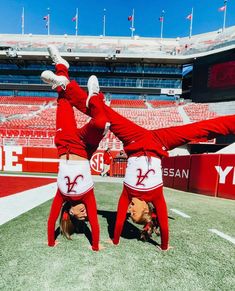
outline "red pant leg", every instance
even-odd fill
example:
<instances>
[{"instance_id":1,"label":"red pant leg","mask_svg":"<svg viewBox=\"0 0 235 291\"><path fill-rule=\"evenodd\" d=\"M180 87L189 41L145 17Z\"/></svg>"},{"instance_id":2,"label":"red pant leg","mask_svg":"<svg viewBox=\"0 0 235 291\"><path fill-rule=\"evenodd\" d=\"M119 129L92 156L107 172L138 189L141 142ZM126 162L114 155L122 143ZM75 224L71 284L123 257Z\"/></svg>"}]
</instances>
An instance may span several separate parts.
<instances>
[{"instance_id":1,"label":"red pant leg","mask_svg":"<svg viewBox=\"0 0 235 291\"><path fill-rule=\"evenodd\" d=\"M96 200L95 198L93 189L86 194L86 195L83 201L86 207L88 218L91 227L92 237L92 250L97 251L99 250L99 242L100 230L98 220L97 211Z\"/></svg>"},{"instance_id":2,"label":"red pant leg","mask_svg":"<svg viewBox=\"0 0 235 291\"><path fill-rule=\"evenodd\" d=\"M71 105L76 107L79 110L85 114L87 114L86 102L87 98L87 94L78 84L75 80L73 80L66 86L66 90L64 90L60 87L58 87L59 97L60 98L64 98L68 100L71 104ZM69 75L67 67L61 64L57 64L59 65L56 65L56 75L61 76L65 76L69 81Z\"/></svg>"},{"instance_id":3,"label":"red pant leg","mask_svg":"<svg viewBox=\"0 0 235 291\"><path fill-rule=\"evenodd\" d=\"M146 134L147 130L139 126L133 122L118 113L111 108L106 105L104 105L105 111L109 121L111 122L111 130L124 144L128 144L133 141L137 142L141 140L144 134Z\"/></svg>"},{"instance_id":4,"label":"red pant leg","mask_svg":"<svg viewBox=\"0 0 235 291\"><path fill-rule=\"evenodd\" d=\"M165 146L166 150L170 150L187 143L196 139L204 138L211 139L221 135L235 134L235 115L230 115L228 116L224 116L212 119L202 121L180 126L166 128L154 130L152 130L153 136L160 141L161 144Z\"/></svg>"},{"instance_id":5,"label":"red pant leg","mask_svg":"<svg viewBox=\"0 0 235 291\"><path fill-rule=\"evenodd\" d=\"M55 67L56 71L56 75L61 76L65 76L69 81L69 75L68 70L66 66L62 64L57 64Z\"/></svg>"},{"instance_id":6,"label":"red pant leg","mask_svg":"<svg viewBox=\"0 0 235 291\"><path fill-rule=\"evenodd\" d=\"M93 154L97 149L101 140L103 139L104 135L103 136L104 130L103 128L100 129L96 127L96 124L94 124L92 118L89 123L88 123L84 126L77 131L79 131L79 135L81 139L86 145L86 150L88 159L90 160Z\"/></svg>"},{"instance_id":7,"label":"red pant leg","mask_svg":"<svg viewBox=\"0 0 235 291\"><path fill-rule=\"evenodd\" d=\"M119 242L120 238L124 223L126 219L127 210L130 203L131 202L128 196L127 190L126 189L124 185L123 190L121 196L120 196L118 204L116 221L115 225L114 234L113 243L117 245Z\"/></svg>"},{"instance_id":8,"label":"red pant leg","mask_svg":"<svg viewBox=\"0 0 235 291\"><path fill-rule=\"evenodd\" d=\"M51 206L50 213L48 218L47 229L48 242L48 246L54 246L55 244L55 228L56 222L60 213L64 201L63 197L60 192L58 188L57 191L57 192L54 198Z\"/></svg>"},{"instance_id":9,"label":"red pant leg","mask_svg":"<svg viewBox=\"0 0 235 291\"><path fill-rule=\"evenodd\" d=\"M79 132L76 126L76 122L73 109L67 99L59 98L58 100L56 116L56 130L55 143L57 147L59 155L67 153L73 153L83 157L87 159L86 146L79 136Z\"/></svg>"}]
</instances>

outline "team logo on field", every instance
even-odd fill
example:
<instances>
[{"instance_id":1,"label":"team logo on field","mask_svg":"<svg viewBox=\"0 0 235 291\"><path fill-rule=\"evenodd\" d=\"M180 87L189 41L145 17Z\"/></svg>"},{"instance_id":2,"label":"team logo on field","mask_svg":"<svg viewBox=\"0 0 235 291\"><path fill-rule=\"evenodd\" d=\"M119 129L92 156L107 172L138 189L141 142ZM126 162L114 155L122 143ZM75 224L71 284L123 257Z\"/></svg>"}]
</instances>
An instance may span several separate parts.
<instances>
[{"instance_id":1,"label":"team logo on field","mask_svg":"<svg viewBox=\"0 0 235 291\"><path fill-rule=\"evenodd\" d=\"M152 172L154 174L155 174L155 170L154 169L150 169L144 174L142 174L142 169L138 168L140 169L137 169L138 174L137 177L138 180L137 181L136 186L145 186L145 184L143 183L145 179L148 179L149 178L148 174Z\"/></svg>"},{"instance_id":2,"label":"team logo on field","mask_svg":"<svg viewBox=\"0 0 235 291\"><path fill-rule=\"evenodd\" d=\"M68 176L63 177L66 179L67 179L67 183L66 184L68 187L67 193L72 193L70 192L76 193L76 191L72 189L76 186L75 185L79 184L77 182L77 181L80 177L82 181L84 178L84 176L82 175L77 175L74 180L75 181L70 181L70 177Z\"/></svg>"}]
</instances>

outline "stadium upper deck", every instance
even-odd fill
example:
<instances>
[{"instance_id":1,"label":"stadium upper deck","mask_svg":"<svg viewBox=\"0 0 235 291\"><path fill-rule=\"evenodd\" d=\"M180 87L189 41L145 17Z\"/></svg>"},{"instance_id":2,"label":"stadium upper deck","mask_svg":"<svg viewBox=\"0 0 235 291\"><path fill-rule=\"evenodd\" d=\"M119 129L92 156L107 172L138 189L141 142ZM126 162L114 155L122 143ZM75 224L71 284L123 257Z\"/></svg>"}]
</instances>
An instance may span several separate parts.
<instances>
[{"instance_id":1,"label":"stadium upper deck","mask_svg":"<svg viewBox=\"0 0 235 291\"><path fill-rule=\"evenodd\" d=\"M202 55L214 53L216 49L219 51L229 49L235 46L235 25L222 31L216 31L192 36L192 37L162 39L158 38L143 38L137 36L133 38L126 37L78 36L62 35L58 36L52 35L17 35L1 34L0 53L1 58L12 56L18 57L40 59L48 55L46 49L48 44L55 44L63 53L67 58L82 58L86 59L111 58L115 55L119 60L144 58L169 63L185 63L194 58Z\"/></svg>"},{"instance_id":2,"label":"stadium upper deck","mask_svg":"<svg viewBox=\"0 0 235 291\"><path fill-rule=\"evenodd\" d=\"M129 95L131 99L143 99L141 100L160 98L178 98L182 93L183 68L187 65L193 65L195 61L201 57L227 51L235 48L235 27L226 28L224 32L218 31L183 38L167 39L133 37L135 38L121 37L83 36L55 35L12 35L2 34L0 46L0 95L16 95L52 96L48 85L42 84L39 77L40 73L46 69L53 69L47 50L48 44L53 44L57 46L63 55L70 63L70 71L71 77L79 82L81 86L85 86L89 75L94 74L98 76L102 90L112 99L117 94Z\"/></svg>"}]
</instances>

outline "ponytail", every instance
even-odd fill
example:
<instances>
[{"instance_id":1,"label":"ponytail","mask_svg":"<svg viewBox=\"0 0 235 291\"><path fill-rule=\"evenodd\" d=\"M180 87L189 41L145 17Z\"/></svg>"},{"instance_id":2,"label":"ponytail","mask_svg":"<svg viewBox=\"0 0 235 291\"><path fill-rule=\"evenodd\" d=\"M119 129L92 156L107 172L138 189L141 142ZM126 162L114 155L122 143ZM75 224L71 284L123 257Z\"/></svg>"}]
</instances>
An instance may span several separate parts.
<instances>
[{"instance_id":1,"label":"ponytail","mask_svg":"<svg viewBox=\"0 0 235 291\"><path fill-rule=\"evenodd\" d=\"M60 230L61 234L67 238L68 240L72 240L71 235L75 232L75 228L71 218L71 215L69 214L69 210L71 206L70 203L66 202L63 207L61 212L60 221Z\"/></svg>"},{"instance_id":2,"label":"ponytail","mask_svg":"<svg viewBox=\"0 0 235 291\"><path fill-rule=\"evenodd\" d=\"M142 224L144 224L144 227L141 233L140 239L143 241L148 241L148 238L149 240L153 233L153 232L157 235L161 234L160 233L158 229L159 225L156 212L155 209L151 203L148 203L149 211L149 213L144 214L142 218Z\"/></svg>"}]
</instances>

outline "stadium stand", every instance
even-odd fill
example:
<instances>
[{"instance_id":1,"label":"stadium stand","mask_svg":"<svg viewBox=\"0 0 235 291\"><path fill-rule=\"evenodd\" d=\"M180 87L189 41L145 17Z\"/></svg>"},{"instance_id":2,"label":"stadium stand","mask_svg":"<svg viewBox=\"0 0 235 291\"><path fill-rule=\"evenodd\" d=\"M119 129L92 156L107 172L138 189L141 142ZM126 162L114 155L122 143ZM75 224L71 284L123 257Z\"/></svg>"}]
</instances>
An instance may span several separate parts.
<instances>
[{"instance_id":1,"label":"stadium stand","mask_svg":"<svg viewBox=\"0 0 235 291\"><path fill-rule=\"evenodd\" d=\"M194 103L189 100L182 99L186 94L189 99L191 87L195 87L191 83L185 89L183 84L186 77L183 72L185 67L192 67L188 75L191 80L198 59L204 58L212 58L215 63L225 59L235 60L233 53L235 42L235 26L227 28L222 34L220 30L183 38L168 39L133 37L104 37L78 36L17 35L1 35L0 54L0 135L2 144L29 144L33 146L54 147L56 95L49 86L42 83L39 77L41 72L46 69L53 70L54 68L48 55L47 48L48 44L53 44L58 47L62 55L69 61L71 79L77 80L84 89L89 75L96 73L107 101L115 110L142 126L149 129L172 126L214 117L218 115L235 113L234 107L229 103L226 109L218 103ZM110 131L100 144L100 150L109 147L115 150L122 148L122 144ZM90 119L86 116L75 110L76 119L80 128Z\"/></svg>"},{"instance_id":2,"label":"stadium stand","mask_svg":"<svg viewBox=\"0 0 235 291\"><path fill-rule=\"evenodd\" d=\"M110 103L110 107L117 108L147 108L147 107L144 101L142 100L120 100L113 99Z\"/></svg>"}]
</instances>

